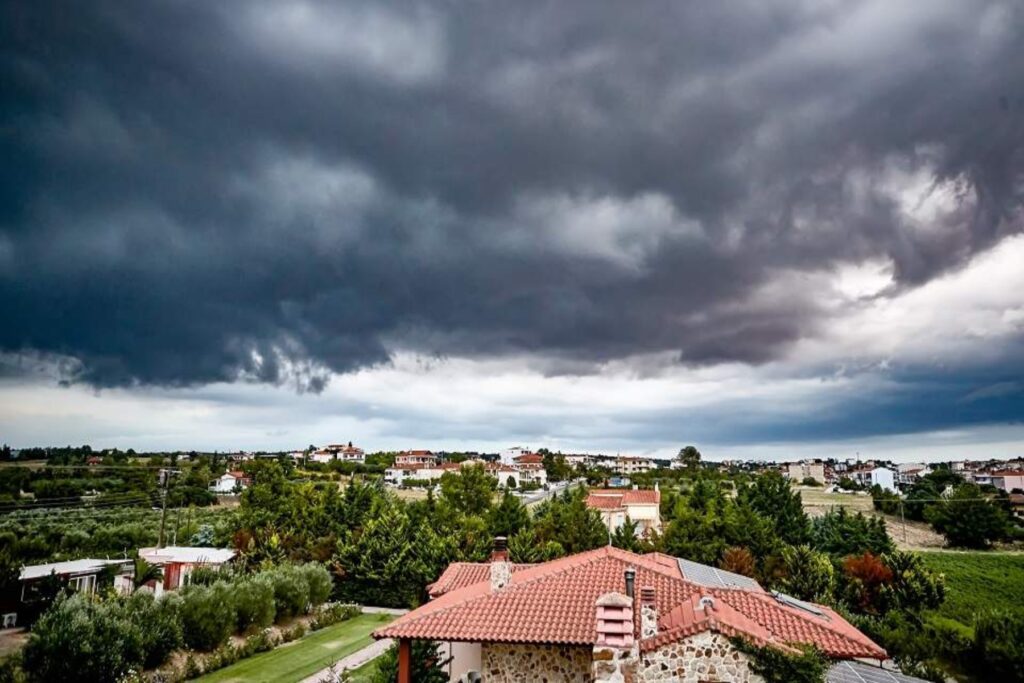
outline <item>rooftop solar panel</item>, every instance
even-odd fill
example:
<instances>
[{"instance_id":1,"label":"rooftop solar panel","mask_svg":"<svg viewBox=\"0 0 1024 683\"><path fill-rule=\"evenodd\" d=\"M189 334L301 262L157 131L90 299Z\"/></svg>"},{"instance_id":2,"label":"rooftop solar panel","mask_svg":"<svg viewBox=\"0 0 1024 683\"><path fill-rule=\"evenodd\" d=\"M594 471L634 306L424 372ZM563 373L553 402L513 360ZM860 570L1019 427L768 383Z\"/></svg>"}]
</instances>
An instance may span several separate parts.
<instances>
[{"instance_id":1,"label":"rooftop solar panel","mask_svg":"<svg viewBox=\"0 0 1024 683\"><path fill-rule=\"evenodd\" d=\"M728 588L742 588L752 590L762 590L761 586L754 580L748 577L684 559L678 559L680 569L685 579L704 586Z\"/></svg>"},{"instance_id":2,"label":"rooftop solar panel","mask_svg":"<svg viewBox=\"0 0 1024 683\"><path fill-rule=\"evenodd\" d=\"M827 683L926 683L921 679L909 676L897 672L891 671L859 662L849 661L842 661L833 666L828 672L826 679Z\"/></svg>"}]
</instances>

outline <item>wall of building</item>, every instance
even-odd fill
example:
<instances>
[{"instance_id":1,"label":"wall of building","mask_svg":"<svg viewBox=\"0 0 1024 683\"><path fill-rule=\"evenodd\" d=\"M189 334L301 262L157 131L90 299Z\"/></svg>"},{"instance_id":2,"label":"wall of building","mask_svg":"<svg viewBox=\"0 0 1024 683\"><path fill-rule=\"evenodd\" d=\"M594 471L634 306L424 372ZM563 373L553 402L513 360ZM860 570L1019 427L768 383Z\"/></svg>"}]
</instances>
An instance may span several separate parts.
<instances>
[{"instance_id":1,"label":"wall of building","mask_svg":"<svg viewBox=\"0 0 1024 683\"><path fill-rule=\"evenodd\" d=\"M441 651L443 656L450 659L448 666L449 681L458 681L466 674L470 672L480 672L482 667L481 645L477 643L447 642L441 644Z\"/></svg>"},{"instance_id":2,"label":"wall of building","mask_svg":"<svg viewBox=\"0 0 1024 683\"><path fill-rule=\"evenodd\" d=\"M634 680L645 682L677 681L681 683L701 683L705 682L728 683L763 683L763 679L749 671L749 658L735 649L725 636L708 631L693 636L680 642L667 645L652 652L641 654Z\"/></svg>"},{"instance_id":3,"label":"wall of building","mask_svg":"<svg viewBox=\"0 0 1024 683\"><path fill-rule=\"evenodd\" d=\"M592 648L588 646L529 645L486 643L482 645L482 664L481 675L484 682L524 683L542 680L552 683L584 682L592 680Z\"/></svg>"}]
</instances>

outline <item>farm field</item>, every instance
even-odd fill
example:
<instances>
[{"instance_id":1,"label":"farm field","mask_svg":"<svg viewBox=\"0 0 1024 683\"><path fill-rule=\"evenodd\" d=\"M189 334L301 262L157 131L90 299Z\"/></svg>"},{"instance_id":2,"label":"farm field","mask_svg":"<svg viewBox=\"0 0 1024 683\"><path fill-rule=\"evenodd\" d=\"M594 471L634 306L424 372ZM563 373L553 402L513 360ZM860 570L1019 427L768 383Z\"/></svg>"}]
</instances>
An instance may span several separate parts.
<instances>
[{"instance_id":1,"label":"farm field","mask_svg":"<svg viewBox=\"0 0 1024 683\"><path fill-rule=\"evenodd\" d=\"M953 619L967 626L971 625L976 611L999 608L1024 613L1024 554L993 551L987 552L934 551L919 553L923 561L931 570L943 573L946 578L946 600L936 612L939 616Z\"/></svg>"},{"instance_id":2,"label":"farm field","mask_svg":"<svg viewBox=\"0 0 1024 683\"><path fill-rule=\"evenodd\" d=\"M329 666L334 662L372 643L371 632L395 617L388 614L364 614L349 620L323 629L296 641L246 659L233 665L194 680L198 683L249 683L296 683Z\"/></svg>"}]
</instances>

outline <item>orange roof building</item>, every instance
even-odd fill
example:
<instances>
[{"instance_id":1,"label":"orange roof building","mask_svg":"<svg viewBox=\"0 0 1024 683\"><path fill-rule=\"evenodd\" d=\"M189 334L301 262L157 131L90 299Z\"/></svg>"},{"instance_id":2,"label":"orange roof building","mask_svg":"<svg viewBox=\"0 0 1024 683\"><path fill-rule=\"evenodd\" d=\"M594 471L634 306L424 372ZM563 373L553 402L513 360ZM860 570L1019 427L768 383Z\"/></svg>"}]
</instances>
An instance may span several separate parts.
<instances>
[{"instance_id":1,"label":"orange roof building","mask_svg":"<svg viewBox=\"0 0 1024 683\"><path fill-rule=\"evenodd\" d=\"M636 535L647 536L661 532L660 510L661 495L659 489L650 490L628 489L594 489L589 492L586 502L587 506L598 511L609 532L613 532L624 524L627 519L636 524Z\"/></svg>"},{"instance_id":2,"label":"orange roof building","mask_svg":"<svg viewBox=\"0 0 1024 683\"><path fill-rule=\"evenodd\" d=\"M740 636L755 643L791 651L797 644L813 644L833 659L886 659L886 652L831 609L767 591L751 579L658 553L642 555L607 547L536 565L510 564L501 545L489 564L453 563L429 589L433 600L374 632L374 638L398 638L400 667L408 666L410 641L418 639L444 642L452 659L451 680L473 671L482 673L484 680L506 680L514 672L530 671L534 680L623 680L625 671L633 681L691 680L752 681L747 658L729 640Z\"/></svg>"}]
</instances>

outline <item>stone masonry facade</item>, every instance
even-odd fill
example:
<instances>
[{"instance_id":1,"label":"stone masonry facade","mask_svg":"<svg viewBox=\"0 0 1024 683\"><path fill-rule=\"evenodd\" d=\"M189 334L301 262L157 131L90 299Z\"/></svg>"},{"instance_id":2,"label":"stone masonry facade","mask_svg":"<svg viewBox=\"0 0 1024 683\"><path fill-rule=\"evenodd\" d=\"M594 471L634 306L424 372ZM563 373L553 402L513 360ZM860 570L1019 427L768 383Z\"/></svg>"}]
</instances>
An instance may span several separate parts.
<instances>
[{"instance_id":1,"label":"stone masonry facade","mask_svg":"<svg viewBox=\"0 0 1024 683\"><path fill-rule=\"evenodd\" d=\"M489 683L562 683L596 681L603 683L763 683L763 679L750 671L748 656L736 650L725 636L707 631L647 653L638 653L636 648L624 649L601 647L594 648L575 646L505 644L487 643L482 645L482 680Z\"/></svg>"},{"instance_id":2,"label":"stone masonry facade","mask_svg":"<svg viewBox=\"0 0 1024 683\"><path fill-rule=\"evenodd\" d=\"M481 674L482 680L488 683L526 683L530 682L553 683L587 682L592 680L592 648L585 646L536 645L486 643L482 645Z\"/></svg>"},{"instance_id":3,"label":"stone masonry facade","mask_svg":"<svg viewBox=\"0 0 1024 683\"><path fill-rule=\"evenodd\" d=\"M736 650L726 637L708 630L679 642L670 644L648 653L641 654L634 681L649 683L668 681L684 683L763 683L763 679L750 671L748 656Z\"/></svg>"}]
</instances>

